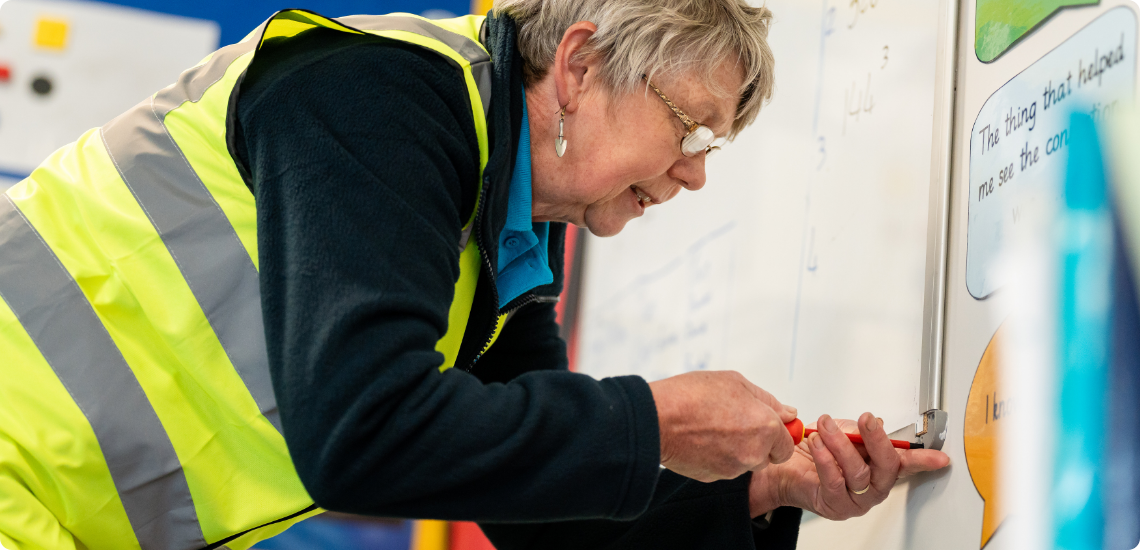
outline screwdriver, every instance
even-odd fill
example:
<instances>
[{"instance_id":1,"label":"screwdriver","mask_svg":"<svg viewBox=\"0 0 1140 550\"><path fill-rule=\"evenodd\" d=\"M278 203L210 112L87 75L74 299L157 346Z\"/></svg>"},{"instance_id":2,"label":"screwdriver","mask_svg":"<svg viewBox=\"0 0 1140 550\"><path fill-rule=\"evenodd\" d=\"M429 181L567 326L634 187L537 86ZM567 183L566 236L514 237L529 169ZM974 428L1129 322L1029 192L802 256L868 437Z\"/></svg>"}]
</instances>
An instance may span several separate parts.
<instances>
[{"instance_id":1,"label":"screwdriver","mask_svg":"<svg viewBox=\"0 0 1140 550\"><path fill-rule=\"evenodd\" d=\"M793 440L794 444L798 444L811 433L815 433L819 430L806 428L802 421L798 418L785 424ZM894 448L905 449L924 449L923 443L912 443L907 441L895 440L889 440ZM857 434L846 433L847 438L855 444L864 445L863 438Z\"/></svg>"}]
</instances>

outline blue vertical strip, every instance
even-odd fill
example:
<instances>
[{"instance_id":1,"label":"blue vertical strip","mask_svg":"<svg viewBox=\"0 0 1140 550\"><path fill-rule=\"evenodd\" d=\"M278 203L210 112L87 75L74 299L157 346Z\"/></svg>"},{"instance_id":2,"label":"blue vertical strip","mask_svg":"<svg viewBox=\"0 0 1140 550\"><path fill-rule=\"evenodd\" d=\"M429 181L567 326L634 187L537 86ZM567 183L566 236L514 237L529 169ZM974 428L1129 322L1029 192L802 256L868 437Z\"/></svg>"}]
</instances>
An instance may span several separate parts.
<instances>
[{"instance_id":1,"label":"blue vertical strip","mask_svg":"<svg viewBox=\"0 0 1140 550\"><path fill-rule=\"evenodd\" d=\"M1111 211L1108 205L1104 168L1094 122L1087 114L1077 113L1072 116L1070 127L1070 149L1064 190L1065 199L1060 211L1059 266L1059 331L1057 361L1059 368L1059 400L1052 503L1055 529L1055 548L1069 550L1102 550L1104 540L1104 510L1102 496L1106 439L1107 388L1112 308L1113 228Z\"/></svg>"},{"instance_id":2,"label":"blue vertical strip","mask_svg":"<svg viewBox=\"0 0 1140 550\"><path fill-rule=\"evenodd\" d=\"M1140 541L1140 405L1140 337L1140 303L1137 299L1136 275L1129 260L1130 251L1125 247L1119 224L1116 224L1116 258L1113 285L1113 315L1109 402L1109 436L1105 473L1112 482L1106 485L1104 499L1106 514L1105 548L1109 550L1122 550L1135 548Z\"/></svg>"}]
</instances>

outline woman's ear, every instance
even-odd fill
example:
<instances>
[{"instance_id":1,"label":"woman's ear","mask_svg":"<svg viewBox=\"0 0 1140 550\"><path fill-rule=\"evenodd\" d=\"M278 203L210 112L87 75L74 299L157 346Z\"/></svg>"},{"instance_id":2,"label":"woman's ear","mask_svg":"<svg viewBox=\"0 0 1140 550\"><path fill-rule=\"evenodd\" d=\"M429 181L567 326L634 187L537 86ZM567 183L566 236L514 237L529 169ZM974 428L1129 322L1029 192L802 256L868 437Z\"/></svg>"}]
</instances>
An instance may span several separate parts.
<instances>
[{"instance_id":1,"label":"woman's ear","mask_svg":"<svg viewBox=\"0 0 1140 550\"><path fill-rule=\"evenodd\" d=\"M597 27L589 21L580 21L570 26L566 31L557 49L553 66L551 70L555 85L559 107L565 107L566 113L572 113L577 110L585 92L592 86L597 75L598 60L594 56L584 55L588 41L597 31Z\"/></svg>"}]
</instances>

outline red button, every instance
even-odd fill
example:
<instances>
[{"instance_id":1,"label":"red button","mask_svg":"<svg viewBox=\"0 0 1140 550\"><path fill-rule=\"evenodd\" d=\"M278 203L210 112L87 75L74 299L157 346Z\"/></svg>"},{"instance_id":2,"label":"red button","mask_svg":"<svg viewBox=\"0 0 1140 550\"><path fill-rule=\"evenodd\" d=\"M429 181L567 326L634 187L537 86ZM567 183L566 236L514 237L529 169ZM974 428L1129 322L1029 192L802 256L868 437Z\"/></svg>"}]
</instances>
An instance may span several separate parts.
<instances>
[{"instance_id":1,"label":"red button","mask_svg":"<svg viewBox=\"0 0 1140 550\"><path fill-rule=\"evenodd\" d=\"M11 76L11 72L10 68L6 65L0 64L0 83L9 83Z\"/></svg>"}]
</instances>

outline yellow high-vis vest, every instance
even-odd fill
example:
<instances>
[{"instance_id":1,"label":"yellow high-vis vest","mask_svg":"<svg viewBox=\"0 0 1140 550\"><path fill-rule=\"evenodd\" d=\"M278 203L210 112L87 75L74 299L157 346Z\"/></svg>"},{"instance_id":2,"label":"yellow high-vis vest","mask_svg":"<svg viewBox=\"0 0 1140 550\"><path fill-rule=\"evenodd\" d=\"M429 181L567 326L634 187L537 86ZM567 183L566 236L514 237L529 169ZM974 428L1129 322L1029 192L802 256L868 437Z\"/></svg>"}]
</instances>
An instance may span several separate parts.
<instances>
[{"instance_id":1,"label":"yellow high-vis vest","mask_svg":"<svg viewBox=\"0 0 1140 550\"><path fill-rule=\"evenodd\" d=\"M255 202L226 146L232 94L258 51L273 41L288 40L306 30L323 27L374 40L373 35L424 47L448 59L466 83L480 153L480 182L488 158L487 113L491 96L491 60L479 37L483 17L430 21L413 15L355 16L335 20L293 9L276 14L242 42L217 51L170 86L114 120L56 152L28 178L0 196L0 545L10 549L162 550L244 549L319 511L303 487L286 448L270 376L260 303ZM472 306L482 258L471 234L474 214L459 245L461 269L445 335L435 348L445 356L441 371L454 365Z\"/></svg>"}]
</instances>

